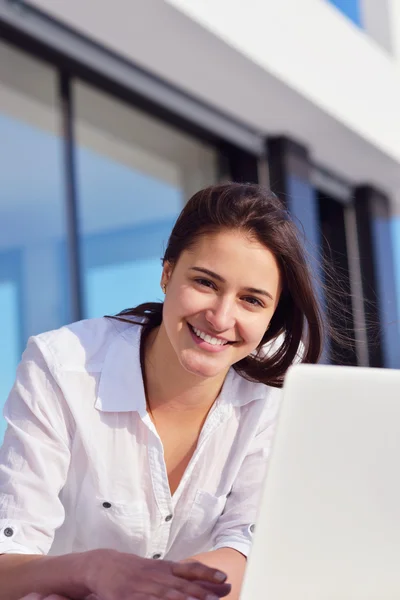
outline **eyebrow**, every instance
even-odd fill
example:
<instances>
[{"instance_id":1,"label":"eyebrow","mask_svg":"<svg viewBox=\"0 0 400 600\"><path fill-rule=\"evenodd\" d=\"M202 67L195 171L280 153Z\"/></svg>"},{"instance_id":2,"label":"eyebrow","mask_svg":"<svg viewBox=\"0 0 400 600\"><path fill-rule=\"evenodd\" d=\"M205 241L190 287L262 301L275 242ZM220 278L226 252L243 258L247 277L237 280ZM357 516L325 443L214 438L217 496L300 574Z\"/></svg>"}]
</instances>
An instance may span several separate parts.
<instances>
[{"instance_id":1,"label":"eyebrow","mask_svg":"<svg viewBox=\"0 0 400 600\"><path fill-rule=\"evenodd\" d=\"M226 283L226 280L220 275L208 269L200 267L191 267L190 270L202 273L208 275L218 281L222 283ZM262 295L267 297L273 301L273 297L268 291L256 288L250 287L246 287L248 288L244 288L246 292Z\"/></svg>"}]
</instances>

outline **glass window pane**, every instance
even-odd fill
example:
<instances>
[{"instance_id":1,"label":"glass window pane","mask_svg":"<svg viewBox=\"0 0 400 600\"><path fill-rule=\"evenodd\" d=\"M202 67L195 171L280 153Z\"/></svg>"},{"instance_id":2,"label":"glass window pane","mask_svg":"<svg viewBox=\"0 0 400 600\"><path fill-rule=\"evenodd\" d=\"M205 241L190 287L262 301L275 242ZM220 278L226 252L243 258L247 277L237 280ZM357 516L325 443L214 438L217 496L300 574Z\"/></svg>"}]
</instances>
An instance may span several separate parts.
<instances>
[{"instance_id":1,"label":"glass window pane","mask_svg":"<svg viewBox=\"0 0 400 600\"><path fill-rule=\"evenodd\" d=\"M161 258L172 226L186 199L200 188L217 181L217 154L214 149L160 121L82 83L77 82L74 89L74 97L76 117L77 161L79 214L85 317L94 317L117 312L145 301L158 301L163 296L160 287Z\"/></svg>"},{"instance_id":2,"label":"glass window pane","mask_svg":"<svg viewBox=\"0 0 400 600\"><path fill-rule=\"evenodd\" d=\"M0 410L3 405L14 378L16 366L29 336L47 330L58 327L69 320L69 299L65 225L62 162L62 142L59 134L60 126L57 92L57 77L54 69L0 42L0 291L0 329L2 337L0 356ZM4 422L0 420L0 441L3 434Z\"/></svg>"},{"instance_id":3,"label":"glass window pane","mask_svg":"<svg viewBox=\"0 0 400 600\"><path fill-rule=\"evenodd\" d=\"M360 0L328 0L334 5L342 12L351 20L356 24L362 28L361 12L360 7Z\"/></svg>"},{"instance_id":4,"label":"glass window pane","mask_svg":"<svg viewBox=\"0 0 400 600\"><path fill-rule=\"evenodd\" d=\"M392 236L394 248L394 257L395 279L397 303L398 331L400 336L400 216L393 217L392 226Z\"/></svg>"}]
</instances>

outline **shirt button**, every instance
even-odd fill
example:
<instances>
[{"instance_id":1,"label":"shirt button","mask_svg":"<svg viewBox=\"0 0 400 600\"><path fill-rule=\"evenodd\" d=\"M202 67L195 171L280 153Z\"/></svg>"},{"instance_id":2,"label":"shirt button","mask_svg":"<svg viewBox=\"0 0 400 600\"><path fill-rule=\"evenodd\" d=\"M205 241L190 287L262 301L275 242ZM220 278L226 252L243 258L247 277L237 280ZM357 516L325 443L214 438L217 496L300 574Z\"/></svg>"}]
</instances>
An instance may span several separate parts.
<instances>
[{"instance_id":1,"label":"shirt button","mask_svg":"<svg viewBox=\"0 0 400 600\"><path fill-rule=\"evenodd\" d=\"M102 506L107 509L111 508L111 506L112 506L110 502L103 502Z\"/></svg>"},{"instance_id":2,"label":"shirt button","mask_svg":"<svg viewBox=\"0 0 400 600\"><path fill-rule=\"evenodd\" d=\"M165 517L165 521L168 522L172 520L173 519L173 515L171 514L170 514Z\"/></svg>"},{"instance_id":3,"label":"shirt button","mask_svg":"<svg viewBox=\"0 0 400 600\"><path fill-rule=\"evenodd\" d=\"M4 535L7 537L12 537L14 533L13 529L9 527L8 527L4 529Z\"/></svg>"},{"instance_id":4,"label":"shirt button","mask_svg":"<svg viewBox=\"0 0 400 600\"><path fill-rule=\"evenodd\" d=\"M155 553L152 557L152 559L156 559L154 560L160 559L162 555L159 553Z\"/></svg>"}]
</instances>

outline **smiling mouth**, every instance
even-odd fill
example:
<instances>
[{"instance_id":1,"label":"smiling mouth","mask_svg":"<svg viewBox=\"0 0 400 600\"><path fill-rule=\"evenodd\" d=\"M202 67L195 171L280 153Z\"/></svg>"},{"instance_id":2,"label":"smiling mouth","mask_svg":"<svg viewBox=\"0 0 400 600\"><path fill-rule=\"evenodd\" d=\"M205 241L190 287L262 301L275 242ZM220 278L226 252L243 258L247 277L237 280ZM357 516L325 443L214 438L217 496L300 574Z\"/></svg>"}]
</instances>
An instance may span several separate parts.
<instances>
[{"instance_id":1,"label":"smiling mouth","mask_svg":"<svg viewBox=\"0 0 400 600\"><path fill-rule=\"evenodd\" d=\"M232 342L211 336L210 335L205 333L189 324L188 325L189 327L192 332L199 338L214 346L223 346L234 343L235 342Z\"/></svg>"}]
</instances>

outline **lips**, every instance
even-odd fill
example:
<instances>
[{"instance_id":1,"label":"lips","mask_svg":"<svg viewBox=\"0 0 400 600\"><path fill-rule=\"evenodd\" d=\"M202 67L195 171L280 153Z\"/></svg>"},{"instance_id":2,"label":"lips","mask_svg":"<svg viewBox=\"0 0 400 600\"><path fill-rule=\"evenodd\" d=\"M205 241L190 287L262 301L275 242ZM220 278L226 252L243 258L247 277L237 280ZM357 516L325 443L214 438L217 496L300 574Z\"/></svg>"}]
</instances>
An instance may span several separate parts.
<instances>
[{"instance_id":1,"label":"lips","mask_svg":"<svg viewBox=\"0 0 400 600\"><path fill-rule=\"evenodd\" d=\"M233 344L230 341L220 337L213 336L189 324L188 324L192 332L200 339L214 346L224 346L228 344Z\"/></svg>"}]
</instances>

